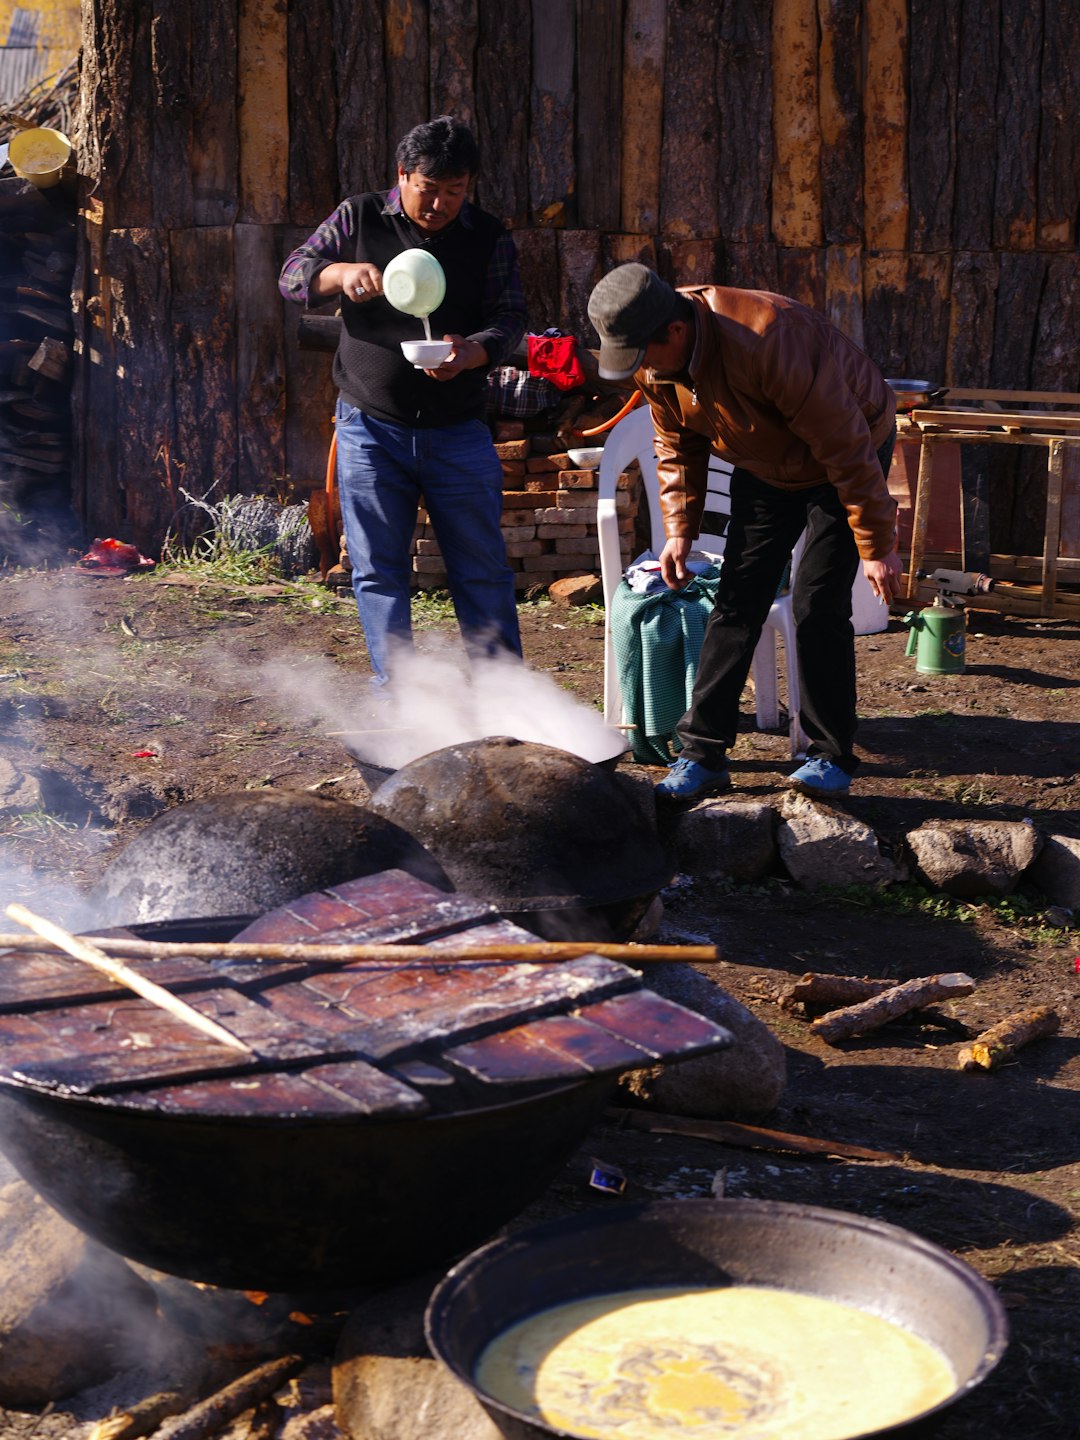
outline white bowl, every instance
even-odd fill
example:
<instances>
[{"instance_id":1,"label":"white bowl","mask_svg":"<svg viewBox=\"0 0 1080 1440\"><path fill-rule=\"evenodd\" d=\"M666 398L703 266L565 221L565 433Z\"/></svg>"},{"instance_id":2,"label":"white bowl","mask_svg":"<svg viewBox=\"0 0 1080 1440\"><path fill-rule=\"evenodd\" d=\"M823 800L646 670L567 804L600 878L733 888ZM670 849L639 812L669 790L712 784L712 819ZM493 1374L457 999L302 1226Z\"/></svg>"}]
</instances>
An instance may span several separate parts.
<instances>
[{"instance_id":1,"label":"white bowl","mask_svg":"<svg viewBox=\"0 0 1080 1440\"><path fill-rule=\"evenodd\" d=\"M604 447L572 448L567 451L569 457L576 467L580 469L594 469L599 467Z\"/></svg>"},{"instance_id":2,"label":"white bowl","mask_svg":"<svg viewBox=\"0 0 1080 1440\"><path fill-rule=\"evenodd\" d=\"M406 359L412 363L415 368L432 369L441 364L449 355L453 347L452 342L441 340L401 342L401 349Z\"/></svg>"},{"instance_id":3,"label":"white bowl","mask_svg":"<svg viewBox=\"0 0 1080 1440\"><path fill-rule=\"evenodd\" d=\"M392 306L402 312L421 317L431 314L443 302L446 286L445 275L437 259L425 249L413 248L400 253L387 264L382 275L383 294Z\"/></svg>"}]
</instances>

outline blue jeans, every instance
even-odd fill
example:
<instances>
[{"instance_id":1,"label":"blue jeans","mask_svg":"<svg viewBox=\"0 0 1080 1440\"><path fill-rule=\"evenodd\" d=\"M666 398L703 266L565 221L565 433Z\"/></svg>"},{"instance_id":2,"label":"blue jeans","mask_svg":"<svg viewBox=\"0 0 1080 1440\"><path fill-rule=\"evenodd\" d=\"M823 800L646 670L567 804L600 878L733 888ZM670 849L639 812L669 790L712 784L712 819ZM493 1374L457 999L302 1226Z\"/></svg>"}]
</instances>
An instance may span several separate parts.
<instances>
[{"instance_id":1,"label":"blue jeans","mask_svg":"<svg viewBox=\"0 0 1080 1440\"><path fill-rule=\"evenodd\" d=\"M383 684L390 678L389 661L397 644L411 644L410 594L412 583L410 553L419 504L422 498L438 539L461 634L470 653L490 655L500 650L522 655L513 574L507 563L501 526L502 474L488 428L481 420L471 420L439 429L415 429L376 420L340 398L336 406L337 474L343 521L357 607L376 681Z\"/></svg>"}]
</instances>

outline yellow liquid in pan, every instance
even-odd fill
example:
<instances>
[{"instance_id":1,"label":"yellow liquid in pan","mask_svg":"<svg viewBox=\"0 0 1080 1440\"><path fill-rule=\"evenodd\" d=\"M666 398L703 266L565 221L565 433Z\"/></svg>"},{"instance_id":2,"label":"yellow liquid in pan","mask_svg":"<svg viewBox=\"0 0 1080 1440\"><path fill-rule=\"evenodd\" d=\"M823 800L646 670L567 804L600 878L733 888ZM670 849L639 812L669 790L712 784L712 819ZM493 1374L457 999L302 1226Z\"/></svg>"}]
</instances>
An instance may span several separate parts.
<instances>
[{"instance_id":1,"label":"yellow liquid in pan","mask_svg":"<svg viewBox=\"0 0 1080 1440\"><path fill-rule=\"evenodd\" d=\"M519 1411L590 1440L839 1440L909 1419L947 1398L956 1389L956 1376L940 1351L901 1327L845 1304L767 1287L735 1286L716 1289L647 1289L597 1297L546 1310L508 1329L484 1349L475 1376L482 1391Z\"/></svg>"}]
</instances>

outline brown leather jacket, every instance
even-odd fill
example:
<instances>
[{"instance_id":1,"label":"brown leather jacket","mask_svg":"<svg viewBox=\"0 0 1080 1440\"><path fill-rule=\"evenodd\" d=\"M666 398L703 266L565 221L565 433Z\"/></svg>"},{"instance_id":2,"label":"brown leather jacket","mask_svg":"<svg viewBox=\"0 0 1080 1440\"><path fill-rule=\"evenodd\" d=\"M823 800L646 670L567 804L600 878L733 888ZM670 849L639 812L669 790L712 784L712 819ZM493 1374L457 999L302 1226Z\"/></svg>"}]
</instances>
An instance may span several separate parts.
<instances>
[{"instance_id":1,"label":"brown leather jacket","mask_svg":"<svg viewBox=\"0 0 1080 1440\"><path fill-rule=\"evenodd\" d=\"M662 513L667 537L698 537L704 507L709 450L781 489L803 489L829 481L840 492L862 559L883 559L895 546L896 503L889 494L876 454L895 424L895 397L875 364L822 315L790 299L765 292L713 286L682 287L694 303L697 341L687 374L667 379L644 367L634 378L651 408L655 428Z\"/></svg>"}]
</instances>

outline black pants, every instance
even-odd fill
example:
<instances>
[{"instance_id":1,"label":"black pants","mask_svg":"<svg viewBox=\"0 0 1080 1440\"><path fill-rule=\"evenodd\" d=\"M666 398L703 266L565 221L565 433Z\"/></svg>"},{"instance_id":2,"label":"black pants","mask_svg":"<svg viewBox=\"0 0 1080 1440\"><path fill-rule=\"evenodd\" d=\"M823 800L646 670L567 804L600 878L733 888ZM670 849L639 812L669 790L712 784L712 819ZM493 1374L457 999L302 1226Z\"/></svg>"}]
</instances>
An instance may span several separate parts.
<instances>
[{"instance_id":1,"label":"black pants","mask_svg":"<svg viewBox=\"0 0 1080 1440\"><path fill-rule=\"evenodd\" d=\"M734 745L738 730L740 701L760 634L794 546L805 528L808 540L797 568L792 596L801 696L801 720L813 754L822 754L851 774L859 764L853 750L857 725L854 638L851 622L851 591L861 562L846 512L833 485L826 483L806 490L786 492L761 481L745 470L734 470L731 485L732 510L715 604L705 632L690 708L677 727L683 755L713 769L722 768L726 751ZM891 437L877 454L887 476L895 437Z\"/></svg>"}]
</instances>

